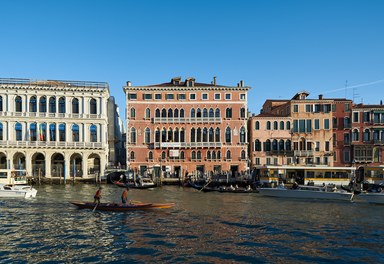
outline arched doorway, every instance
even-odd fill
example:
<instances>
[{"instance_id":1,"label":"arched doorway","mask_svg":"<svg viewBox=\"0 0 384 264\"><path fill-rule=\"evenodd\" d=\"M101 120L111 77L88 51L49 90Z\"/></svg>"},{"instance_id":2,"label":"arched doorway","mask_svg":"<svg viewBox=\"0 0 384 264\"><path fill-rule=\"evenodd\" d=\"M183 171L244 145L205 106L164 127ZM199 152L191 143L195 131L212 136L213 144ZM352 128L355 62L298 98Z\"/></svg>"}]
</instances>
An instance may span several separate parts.
<instances>
[{"instance_id":1,"label":"arched doorway","mask_svg":"<svg viewBox=\"0 0 384 264\"><path fill-rule=\"evenodd\" d=\"M41 153L35 153L32 157L32 176L35 177L45 177L45 156Z\"/></svg>"},{"instance_id":2,"label":"arched doorway","mask_svg":"<svg viewBox=\"0 0 384 264\"><path fill-rule=\"evenodd\" d=\"M64 157L63 155L59 153L56 153L52 155L51 162L51 176L54 177L64 177L64 172L65 174L64 167L64 161L65 163Z\"/></svg>"},{"instance_id":3,"label":"arched doorway","mask_svg":"<svg viewBox=\"0 0 384 264\"><path fill-rule=\"evenodd\" d=\"M91 154L88 158L87 165L88 163L88 176L93 174L93 175L97 176L100 172L100 156L96 154Z\"/></svg>"},{"instance_id":4,"label":"arched doorway","mask_svg":"<svg viewBox=\"0 0 384 264\"><path fill-rule=\"evenodd\" d=\"M0 152L0 169L7 169L7 157L5 153Z\"/></svg>"},{"instance_id":5,"label":"arched doorway","mask_svg":"<svg viewBox=\"0 0 384 264\"><path fill-rule=\"evenodd\" d=\"M25 170L26 168L26 162L25 155L22 153L18 152L14 155L13 160L13 168L16 170Z\"/></svg>"},{"instance_id":6,"label":"arched doorway","mask_svg":"<svg viewBox=\"0 0 384 264\"><path fill-rule=\"evenodd\" d=\"M73 177L81 177L83 176L82 165L83 160L81 155L77 153L76 153L72 155L70 159L70 176Z\"/></svg>"}]
</instances>

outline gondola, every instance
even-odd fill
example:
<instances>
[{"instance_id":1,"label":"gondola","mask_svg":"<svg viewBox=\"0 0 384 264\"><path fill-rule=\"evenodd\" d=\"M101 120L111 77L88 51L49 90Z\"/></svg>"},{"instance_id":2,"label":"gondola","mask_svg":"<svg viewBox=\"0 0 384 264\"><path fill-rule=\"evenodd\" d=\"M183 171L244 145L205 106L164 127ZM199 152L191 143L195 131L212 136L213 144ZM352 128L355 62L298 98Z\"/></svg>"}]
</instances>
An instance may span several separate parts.
<instances>
[{"instance_id":1,"label":"gondola","mask_svg":"<svg viewBox=\"0 0 384 264\"><path fill-rule=\"evenodd\" d=\"M142 184L137 183L133 182L126 182L116 181L112 183L120 187L126 188L141 189L147 189L156 187L156 184L152 182L146 182Z\"/></svg>"},{"instance_id":2,"label":"gondola","mask_svg":"<svg viewBox=\"0 0 384 264\"><path fill-rule=\"evenodd\" d=\"M126 211L140 210L159 209L167 209L172 207L176 204L174 203L137 203L122 205L124 204L110 203L101 203L97 205L96 204L92 202L72 201L70 203L80 208L81 209L90 209L102 211L121 211L119 212Z\"/></svg>"}]
</instances>

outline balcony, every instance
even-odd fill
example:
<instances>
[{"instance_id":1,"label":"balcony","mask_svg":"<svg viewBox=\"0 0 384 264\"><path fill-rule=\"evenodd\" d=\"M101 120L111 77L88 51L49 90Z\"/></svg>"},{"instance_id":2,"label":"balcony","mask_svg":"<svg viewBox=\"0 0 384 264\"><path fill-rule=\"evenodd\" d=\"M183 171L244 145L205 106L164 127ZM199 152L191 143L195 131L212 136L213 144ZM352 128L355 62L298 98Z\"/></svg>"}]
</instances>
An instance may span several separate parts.
<instances>
[{"instance_id":1,"label":"balcony","mask_svg":"<svg viewBox=\"0 0 384 264\"><path fill-rule=\"evenodd\" d=\"M294 152L291 150L273 150L269 151L266 151L266 155L269 156L277 155L278 156L287 156L292 157Z\"/></svg>"},{"instance_id":2,"label":"balcony","mask_svg":"<svg viewBox=\"0 0 384 264\"><path fill-rule=\"evenodd\" d=\"M155 124L164 124L183 123L198 123L196 124L203 123L220 123L222 122L222 118L220 117L193 117L195 118L189 117L182 117L184 118L178 117L173 117L175 118L169 117L155 117L154 116L153 121Z\"/></svg>"},{"instance_id":3,"label":"balcony","mask_svg":"<svg viewBox=\"0 0 384 264\"><path fill-rule=\"evenodd\" d=\"M384 145L384 139L375 139L374 142L375 145Z\"/></svg>"},{"instance_id":4,"label":"balcony","mask_svg":"<svg viewBox=\"0 0 384 264\"><path fill-rule=\"evenodd\" d=\"M15 117L23 117L30 118L32 117L37 118L35 117L44 118L53 118L58 119L56 118L82 119L99 119L106 118L106 116L99 114L81 114L75 113L77 114L69 113L58 113L38 112L0 112L0 116Z\"/></svg>"},{"instance_id":5,"label":"balcony","mask_svg":"<svg viewBox=\"0 0 384 264\"><path fill-rule=\"evenodd\" d=\"M299 157L304 157L313 156L313 151L311 150L295 150L294 152L294 156Z\"/></svg>"},{"instance_id":6,"label":"balcony","mask_svg":"<svg viewBox=\"0 0 384 264\"><path fill-rule=\"evenodd\" d=\"M223 143L219 142L174 142L155 142L154 144L154 148L221 148Z\"/></svg>"},{"instance_id":7,"label":"balcony","mask_svg":"<svg viewBox=\"0 0 384 264\"><path fill-rule=\"evenodd\" d=\"M66 141L61 142L51 141L53 142L37 141L0 141L0 146L2 147L15 148L37 148L58 149L102 149L106 148L106 144L101 143L97 142L64 142Z\"/></svg>"}]
</instances>

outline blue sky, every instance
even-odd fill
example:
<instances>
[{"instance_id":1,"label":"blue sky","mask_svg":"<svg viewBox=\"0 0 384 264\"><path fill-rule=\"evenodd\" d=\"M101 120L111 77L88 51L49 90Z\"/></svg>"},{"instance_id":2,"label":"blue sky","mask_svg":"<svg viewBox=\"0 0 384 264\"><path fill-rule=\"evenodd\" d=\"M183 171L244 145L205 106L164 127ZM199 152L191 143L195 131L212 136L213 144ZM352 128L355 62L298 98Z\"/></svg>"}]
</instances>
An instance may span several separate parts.
<instances>
[{"instance_id":1,"label":"blue sky","mask_svg":"<svg viewBox=\"0 0 384 264\"><path fill-rule=\"evenodd\" d=\"M258 113L265 99L290 99L297 91L306 90L312 99L323 93L325 97L354 99L357 103L378 104L384 97L384 1L324 0L298 1L294 0L286 1L262 0L248 1L209 0L177 1L166 0L118 1L114 0L36 1L1 0L0 47L0 77L95 81L109 82L111 94L117 98L124 119L125 100L122 86L129 80L135 85L146 85L166 82L177 75L183 78L194 76L197 82L210 83L215 75L218 84L235 86L241 79L251 88L248 97L249 110L253 113Z\"/></svg>"}]
</instances>

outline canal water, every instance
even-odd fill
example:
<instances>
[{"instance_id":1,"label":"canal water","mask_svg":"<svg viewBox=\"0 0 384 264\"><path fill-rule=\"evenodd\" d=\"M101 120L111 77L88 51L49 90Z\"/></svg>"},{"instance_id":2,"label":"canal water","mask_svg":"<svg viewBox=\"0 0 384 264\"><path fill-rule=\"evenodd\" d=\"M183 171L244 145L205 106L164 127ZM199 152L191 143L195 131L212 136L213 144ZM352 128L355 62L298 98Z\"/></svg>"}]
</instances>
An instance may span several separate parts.
<instances>
[{"instance_id":1,"label":"canal water","mask_svg":"<svg viewBox=\"0 0 384 264\"><path fill-rule=\"evenodd\" d=\"M74 200L92 200L97 187L93 185L50 185L36 186L39 195L33 199L0 199L0 263L68 263L89 262L118 263L122 262L137 263L311 263L384 263L384 206L371 205L357 202L331 202L300 200L289 200L263 197L258 194L203 193L193 189L173 186L166 186L152 190L130 190L130 199L145 202L176 202L175 208L150 211L118 212L100 212L87 209L80 210L68 202ZM104 185L102 201L114 201L119 202L122 189L111 185Z\"/></svg>"}]
</instances>

